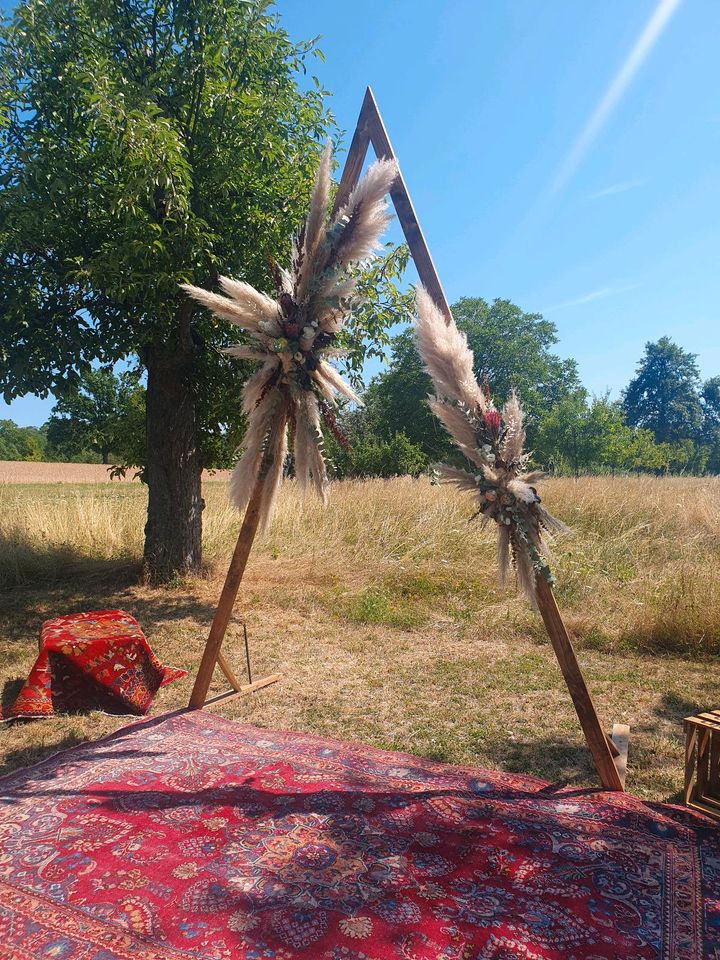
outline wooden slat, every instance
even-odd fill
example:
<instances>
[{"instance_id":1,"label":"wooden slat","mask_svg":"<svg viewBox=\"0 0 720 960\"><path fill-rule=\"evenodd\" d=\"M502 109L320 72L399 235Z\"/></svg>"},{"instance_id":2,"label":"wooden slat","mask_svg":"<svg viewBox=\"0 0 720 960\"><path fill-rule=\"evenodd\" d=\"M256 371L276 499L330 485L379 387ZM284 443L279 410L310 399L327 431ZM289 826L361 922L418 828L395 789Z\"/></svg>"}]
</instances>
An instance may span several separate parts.
<instances>
[{"instance_id":1,"label":"wooden slat","mask_svg":"<svg viewBox=\"0 0 720 960\"><path fill-rule=\"evenodd\" d=\"M601 783L605 789L622 791L624 787L610 749L607 738L602 728L574 652L571 641L550 586L542 575L538 574L536 581L537 603L572 700Z\"/></svg>"},{"instance_id":2,"label":"wooden slat","mask_svg":"<svg viewBox=\"0 0 720 960\"><path fill-rule=\"evenodd\" d=\"M627 724L614 723L612 733L612 741L618 751L618 755L614 759L615 765L624 790L627 773L628 756L629 750L630 728Z\"/></svg>"},{"instance_id":3,"label":"wooden slat","mask_svg":"<svg viewBox=\"0 0 720 960\"><path fill-rule=\"evenodd\" d=\"M204 705L221 648L227 629L259 523L264 481L272 465L273 455L269 447L264 454L252 494L244 516L238 538L214 617L190 698L189 705L190 709L201 709Z\"/></svg>"},{"instance_id":4,"label":"wooden slat","mask_svg":"<svg viewBox=\"0 0 720 960\"><path fill-rule=\"evenodd\" d=\"M282 679L282 674L273 674L249 684L243 685L239 689L216 695L205 701L204 706L208 706L254 692L255 691L275 683Z\"/></svg>"},{"instance_id":5,"label":"wooden slat","mask_svg":"<svg viewBox=\"0 0 720 960\"><path fill-rule=\"evenodd\" d=\"M701 730L705 730L711 733L715 733L720 734L720 725L702 719L694 718L690 722L694 728Z\"/></svg>"},{"instance_id":6,"label":"wooden slat","mask_svg":"<svg viewBox=\"0 0 720 960\"><path fill-rule=\"evenodd\" d=\"M239 691L242 687L242 683L238 679L229 663L222 652L218 650L217 659L217 664L220 668L228 680L235 691Z\"/></svg>"},{"instance_id":7,"label":"wooden slat","mask_svg":"<svg viewBox=\"0 0 720 960\"><path fill-rule=\"evenodd\" d=\"M701 720L705 721L710 725L720 728L720 717L717 713L713 711L714 712L705 712L698 714L695 718L695 720Z\"/></svg>"},{"instance_id":8,"label":"wooden slat","mask_svg":"<svg viewBox=\"0 0 720 960\"><path fill-rule=\"evenodd\" d=\"M694 789L694 776L696 765L695 757L698 732L697 728L691 723L691 718L687 718L684 723L686 737L685 750L685 769L684 792L684 801L686 805L690 805L693 797Z\"/></svg>"},{"instance_id":9,"label":"wooden slat","mask_svg":"<svg viewBox=\"0 0 720 960\"><path fill-rule=\"evenodd\" d=\"M378 158L397 159L386 130L371 88L367 87L354 135L349 149L344 170L336 196L334 207L335 213L346 201L359 179L370 142ZM420 280L449 322L451 318L450 307L422 230L402 173L400 172L390 190L390 195Z\"/></svg>"},{"instance_id":10,"label":"wooden slat","mask_svg":"<svg viewBox=\"0 0 720 960\"><path fill-rule=\"evenodd\" d=\"M697 758L696 769L696 797L701 798L705 796L708 777L708 751L710 739L710 731L702 730L699 734L698 738L696 758Z\"/></svg>"},{"instance_id":11,"label":"wooden slat","mask_svg":"<svg viewBox=\"0 0 720 960\"><path fill-rule=\"evenodd\" d=\"M716 735L711 737L710 744L708 781L708 791L711 796L716 797L720 797L720 736Z\"/></svg>"},{"instance_id":12,"label":"wooden slat","mask_svg":"<svg viewBox=\"0 0 720 960\"><path fill-rule=\"evenodd\" d=\"M706 815L715 819L720 820L720 802L716 801L712 798L706 797L702 799L692 799L687 805L691 809L696 810Z\"/></svg>"}]
</instances>

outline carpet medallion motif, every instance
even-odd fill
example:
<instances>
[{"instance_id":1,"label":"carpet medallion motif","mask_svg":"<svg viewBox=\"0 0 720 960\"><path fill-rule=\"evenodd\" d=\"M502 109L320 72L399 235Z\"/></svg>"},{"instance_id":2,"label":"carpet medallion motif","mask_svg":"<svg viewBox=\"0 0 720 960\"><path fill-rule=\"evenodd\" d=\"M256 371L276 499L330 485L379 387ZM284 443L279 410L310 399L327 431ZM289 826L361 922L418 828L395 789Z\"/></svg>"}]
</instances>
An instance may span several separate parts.
<instances>
[{"instance_id":1,"label":"carpet medallion motif","mask_svg":"<svg viewBox=\"0 0 720 960\"><path fill-rule=\"evenodd\" d=\"M644 804L630 796L557 789L531 778L455 767L302 734L266 731L197 712L172 714L130 725L107 739L80 746L0 781L0 956L16 960L176 960L192 958L207 960L582 960L696 960L720 957L720 843L715 828L675 807Z\"/></svg>"}]
</instances>

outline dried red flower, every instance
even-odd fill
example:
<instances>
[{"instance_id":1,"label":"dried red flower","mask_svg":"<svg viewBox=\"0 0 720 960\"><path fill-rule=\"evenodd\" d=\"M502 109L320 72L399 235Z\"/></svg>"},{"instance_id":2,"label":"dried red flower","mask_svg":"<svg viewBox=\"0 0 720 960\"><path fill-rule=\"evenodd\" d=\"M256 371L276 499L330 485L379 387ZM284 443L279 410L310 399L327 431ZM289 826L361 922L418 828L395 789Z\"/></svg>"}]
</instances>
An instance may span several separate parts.
<instances>
[{"instance_id":1,"label":"dried red flower","mask_svg":"<svg viewBox=\"0 0 720 960\"><path fill-rule=\"evenodd\" d=\"M500 413L496 410L492 409L485 412L483 416L485 425L492 434L499 434L501 426L501 418Z\"/></svg>"}]
</instances>

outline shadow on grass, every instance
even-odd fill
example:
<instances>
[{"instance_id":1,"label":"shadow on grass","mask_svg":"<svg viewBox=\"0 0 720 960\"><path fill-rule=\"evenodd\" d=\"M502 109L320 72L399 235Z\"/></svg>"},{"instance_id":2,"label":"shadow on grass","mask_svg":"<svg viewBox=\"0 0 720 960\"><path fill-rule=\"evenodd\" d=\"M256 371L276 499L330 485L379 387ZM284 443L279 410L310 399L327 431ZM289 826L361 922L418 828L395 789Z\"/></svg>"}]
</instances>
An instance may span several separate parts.
<instances>
[{"instance_id":1,"label":"shadow on grass","mask_svg":"<svg viewBox=\"0 0 720 960\"><path fill-rule=\"evenodd\" d=\"M4 590L31 586L35 583L62 583L76 577L94 581L120 578L138 580L141 570L141 560L133 553L125 553L119 556L107 557L93 555L91 543L87 551L65 544L39 543L0 535L0 587Z\"/></svg>"},{"instance_id":2,"label":"shadow on grass","mask_svg":"<svg viewBox=\"0 0 720 960\"><path fill-rule=\"evenodd\" d=\"M691 699L669 690L661 696L658 702L653 708L652 712L637 720L633 725L632 729L649 735L656 734L661 728L657 720L665 721L673 725L675 734L679 737L683 735L683 721L686 717L695 715L707 709L716 709L720 704L716 704L709 707L696 699ZM665 728L666 735L671 735L674 730Z\"/></svg>"},{"instance_id":3,"label":"shadow on grass","mask_svg":"<svg viewBox=\"0 0 720 960\"><path fill-rule=\"evenodd\" d=\"M3 711L7 710L13 703L25 682L21 677L16 679L8 680L4 683L2 693L0 696L0 706Z\"/></svg>"},{"instance_id":4,"label":"shadow on grass","mask_svg":"<svg viewBox=\"0 0 720 960\"><path fill-rule=\"evenodd\" d=\"M498 739L491 743L485 742L484 749L500 768L508 772L529 775L550 781L554 784L562 784L579 786L594 782L597 778L588 749L584 744L573 744L555 737L546 737L538 736L531 739L523 740Z\"/></svg>"},{"instance_id":5,"label":"shadow on grass","mask_svg":"<svg viewBox=\"0 0 720 960\"><path fill-rule=\"evenodd\" d=\"M593 784L599 783L589 750L584 744L573 744L554 738L539 737L521 741L497 741L492 745L485 744L485 749L500 768L509 772L536 776L556 784L565 784L569 786ZM626 787L629 793L633 793L633 772L652 768L657 762L657 751L646 737L639 735L633 738L633 728L640 735L655 732L656 724L651 722L631 727L627 782ZM681 719L704 709L699 703L670 692L665 694L654 712L658 716L678 723L678 736L682 735ZM662 797L661 802L683 806L683 790L679 789Z\"/></svg>"},{"instance_id":6,"label":"shadow on grass","mask_svg":"<svg viewBox=\"0 0 720 960\"><path fill-rule=\"evenodd\" d=\"M139 587L139 566L132 572L124 567L116 567L113 574L100 579L75 576L63 582L39 583L0 592L0 607L3 611L3 639L12 642L36 644L42 623L49 618L87 611L121 608L136 618L147 634L163 622L195 619L204 627L211 622L215 609L214 605L186 592L193 587L173 587L148 589L145 595L138 595L132 588Z\"/></svg>"},{"instance_id":7,"label":"shadow on grass","mask_svg":"<svg viewBox=\"0 0 720 960\"><path fill-rule=\"evenodd\" d=\"M14 772L19 768L31 766L64 750L84 742L86 738L79 734L65 734L50 742L44 740L42 745L30 745L4 754L0 763L0 777ZM10 721L9 726L13 726L20 723L44 723L42 720L28 720L26 721Z\"/></svg>"},{"instance_id":8,"label":"shadow on grass","mask_svg":"<svg viewBox=\"0 0 720 960\"><path fill-rule=\"evenodd\" d=\"M111 606L105 599L138 583L141 575L141 564L137 558L125 557L109 559L93 557L70 547L52 546L43 547L25 542L21 543L0 537L0 607L3 611L2 628L4 641L25 641L31 636L36 640L41 622L49 617L71 612Z\"/></svg>"},{"instance_id":9,"label":"shadow on grass","mask_svg":"<svg viewBox=\"0 0 720 960\"><path fill-rule=\"evenodd\" d=\"M716 709L720 704L709 707L696 700L681 696L673 692L663 694L659 703L654 709L654 713L660 718L679 723L687 717L701 712L707 709Z\"/></svg>"}]
</instances>

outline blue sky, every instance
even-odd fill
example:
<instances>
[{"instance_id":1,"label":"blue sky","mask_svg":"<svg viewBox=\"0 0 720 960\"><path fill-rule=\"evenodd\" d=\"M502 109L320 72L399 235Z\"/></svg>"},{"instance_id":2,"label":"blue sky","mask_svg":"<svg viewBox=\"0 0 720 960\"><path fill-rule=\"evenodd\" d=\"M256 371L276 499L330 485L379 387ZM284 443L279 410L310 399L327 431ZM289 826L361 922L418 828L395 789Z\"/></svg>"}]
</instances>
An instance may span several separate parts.
<instances>
[{"instance_id":1,"label":"blue sky","mask_svg":"<svg viewBox=\"0 0 720 960\"><path fill-rule=\"evenodd\" d=\"M366 0L362 4L323 0L280 0L277 7L290 34L299 39L320 35L326 62L314 61L314 72L333 94L332 107L349 141L366 85L373 88L450 302L463 295L510 298L526 310L542 312L559 327L559 354L576 357L584 384L595 393L609 388L616 397L632 375L645 343L666 334L697 355L703 376L720 375L720 223L720 4L715 0L635 0L631 3L565 0ZM26 398L0 411L22 423L41 423L52 402Z\"/></svg>"}]
</instances>

